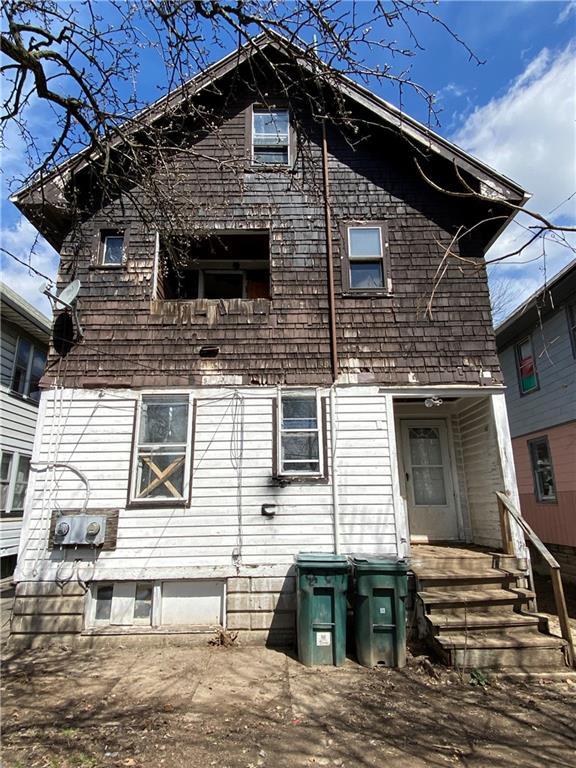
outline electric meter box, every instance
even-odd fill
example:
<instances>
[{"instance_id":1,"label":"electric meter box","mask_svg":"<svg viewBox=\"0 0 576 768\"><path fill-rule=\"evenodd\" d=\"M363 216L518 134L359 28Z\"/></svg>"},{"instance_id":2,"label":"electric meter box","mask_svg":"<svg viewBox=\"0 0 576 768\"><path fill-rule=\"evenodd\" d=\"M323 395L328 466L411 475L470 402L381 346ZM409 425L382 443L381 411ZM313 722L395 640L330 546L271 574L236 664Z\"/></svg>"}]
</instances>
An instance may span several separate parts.
<instances>
[{"instance_id":1,"label":"electric meter box","mask_svg":"<svg viewBox=\"0 0 576 768\"><path fill-rule=\"evenodd\" d=\"M106 530L106 516L93 515L87 514L81 514L70 516L63 515L56 519L53 542L57 546L101 546L104 541Z\"/></svg>"}]
</instances>

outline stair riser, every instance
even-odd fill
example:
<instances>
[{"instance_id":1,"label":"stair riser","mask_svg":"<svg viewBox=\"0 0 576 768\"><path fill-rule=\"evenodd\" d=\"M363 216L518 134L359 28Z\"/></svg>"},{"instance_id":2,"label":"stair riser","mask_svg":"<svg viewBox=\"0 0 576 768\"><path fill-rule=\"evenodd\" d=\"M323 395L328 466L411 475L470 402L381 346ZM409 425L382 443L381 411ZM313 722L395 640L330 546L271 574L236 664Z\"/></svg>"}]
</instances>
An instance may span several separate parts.
<instances>
[{"instance_id":1,"label":"stair riser","mask_svg":"<svg viewBox=\"0 0 576 768\"><path fill-rule=\"evenodd\" d=\"M467 628L469 632L480 633L487 635L497 635L508 629L512 630L516 633L529 634L533 634L538 632L538 623L524 625L520 624L503 622L498 624L496 621L492 625L488 624L476 625L454 624L447 626L431 624L431 633L435 636L451 635L458 631L464 633Z\"/></svg>"},{"instance_id":2,"label":"stair riser","mask_svg":"<svg viewBox=\"0 0 576 768\"><path fill-rule=\"evenodd\" d=\"M564 654L561 649L533 648L527 647L525 648L484 649L468 648L466 652L462 649L451 650L446 654L449 658L448 664L467 669L500 669L505 668L526 669L558 669L567 668Z\"/></svg>"},{"instance_id":3,"label":"stair riser","mask_svg":"<svg viewBox=\"0 0 576 768\"><path fill-rule=\"evenodd\" d=\"M448 591L465 590L469 591L476 588L485 589L506 589L517 586L515 577L496 576L492 579L475 579L464 577L460 579L430 579L424 578L418 580L418 591L425 591L430 590L437 591Z\"/></svg>"},{"instance_id":4,"label":"stair riser","mask_svg":"<svg viewBox=\"0 0 576 768\"><path fill-rule=\"evenodd\" d=\"M448 613L452 614L457 613L464 618L465 612L469 614L486 612L491 613L500 613L507 610L511 612L519 609L526 605L527 601L521 599L511 600L509 601L500 601L496 602L480 601L476 603L467 603L466 608L462 602L454 600L449 603L436 604L426 603L426 614L432 617L438 614Z\"/></svg>"},{"instance_id":5,"label":"stair riser","mask_svg":"<svg viewBox=\"0 0 576 768\"><path fill-rule=\"evenodd\" d=\"M473 573L476 571L486 571L493 567L493 557L488 554L472 558L464 557L413 557L411 561L411 566L414 571L451 571L460 570L464 573Z\"/></svg>"}]
</instances>

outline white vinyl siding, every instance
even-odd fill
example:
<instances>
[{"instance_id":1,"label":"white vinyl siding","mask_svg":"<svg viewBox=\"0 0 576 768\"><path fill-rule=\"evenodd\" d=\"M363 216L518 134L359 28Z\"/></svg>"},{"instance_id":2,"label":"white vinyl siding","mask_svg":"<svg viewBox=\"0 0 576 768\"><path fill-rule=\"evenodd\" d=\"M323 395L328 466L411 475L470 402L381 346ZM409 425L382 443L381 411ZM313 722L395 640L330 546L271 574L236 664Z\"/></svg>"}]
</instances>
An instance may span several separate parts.
<instances>
[{"instance_id":1,"label":"white vinyl siding","mask_svg":"<svg viewBox=\"0 0 576 768\"><path fill-rule=\"evenodd\" d=\"M248 566L291 565L297 551L334 551L331 483L299 483L282 487L273 481L273 403L277 395L276 388L234 391L227 390L196 390L191 393L195 403L195 435L193 443L191 506L126 508L136 393L124 391L93 392L77 390L46 394L46 409L39 460L68 462L85 474L90 484L89 508L119 508L117 550L99 553L95 579L137 579L194 576L194 569L228 568L231 576L236 563ZM340 499L341 540L343 552L395 553L397 534L394 518L386 400L376 387L351 387L338 392L337 468ZM22 546L20 570L23 578L29 578L36 558L41 557L43 578L52 578L58 562L49 562L44 550L51 509L79 508L85 500L85 485L68 469L36 473L33 507ZM262 504L275 505L275 516L269 520L262 515ZM327 456L331 455L330 435Z\"/></svg>"}]
</instances>

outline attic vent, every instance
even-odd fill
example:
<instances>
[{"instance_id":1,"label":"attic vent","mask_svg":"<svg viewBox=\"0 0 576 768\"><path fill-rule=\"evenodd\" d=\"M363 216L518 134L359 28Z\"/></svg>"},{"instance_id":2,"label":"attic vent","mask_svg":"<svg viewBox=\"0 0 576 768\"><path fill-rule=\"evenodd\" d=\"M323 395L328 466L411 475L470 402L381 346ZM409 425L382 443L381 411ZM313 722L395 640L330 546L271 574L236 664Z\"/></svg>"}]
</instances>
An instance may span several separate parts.
<instances>
[{"instance_id":1,"label":"attic vent","mask_svg":"<svg viewBox=\"0 0 576 768\"><path fill-rule=\"evenodd\" d=\"M167 300L220 299L254 299L270 297L269 232L243 232L230 234L214 234L202 237L189 235L176 236L170 235L162 236L160 240L158 298Z\"/></svg>"},{"instance_id":2,"label":"attic vent","mask_svg":"<svg viewBox=\"0 0 576 768\"><path fill-rule=\"evenodd\" d=\"M220 349L218 346L202 346L199 351L199 356L202 358L214 358L218 356Z\"/></svg>"}]
</instances>

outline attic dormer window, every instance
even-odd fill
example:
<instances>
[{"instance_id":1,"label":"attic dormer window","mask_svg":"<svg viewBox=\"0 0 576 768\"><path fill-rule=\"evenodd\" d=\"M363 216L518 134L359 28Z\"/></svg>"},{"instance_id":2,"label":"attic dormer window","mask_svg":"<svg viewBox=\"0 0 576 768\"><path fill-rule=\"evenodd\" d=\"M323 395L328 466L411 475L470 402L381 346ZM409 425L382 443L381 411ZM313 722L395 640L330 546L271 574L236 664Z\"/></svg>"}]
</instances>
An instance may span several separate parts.
<instances>
[{"instance_id":1,"label":"attic dormer window","mask_svg":"<svg viewBox=\"0 0 576 768\"><path fill-rule=\"evenodd\" d=\"M123 262L124 250L124 235L117 233L103 233L102 264L108 266L121 266Z\"/></svg>"},{"instance_id":2,"label":"attic dormer window","mask_svg":"<svg viewBox=\"0 0 576 768\"><path fill-rule=\"evenodd\" d=\"M280 165L287 166L289 162L289 114L287 109L273 109L255 108L253 112L252 125L252 145L253 163L260 165Z\"/></svg>"}]
</instances>

